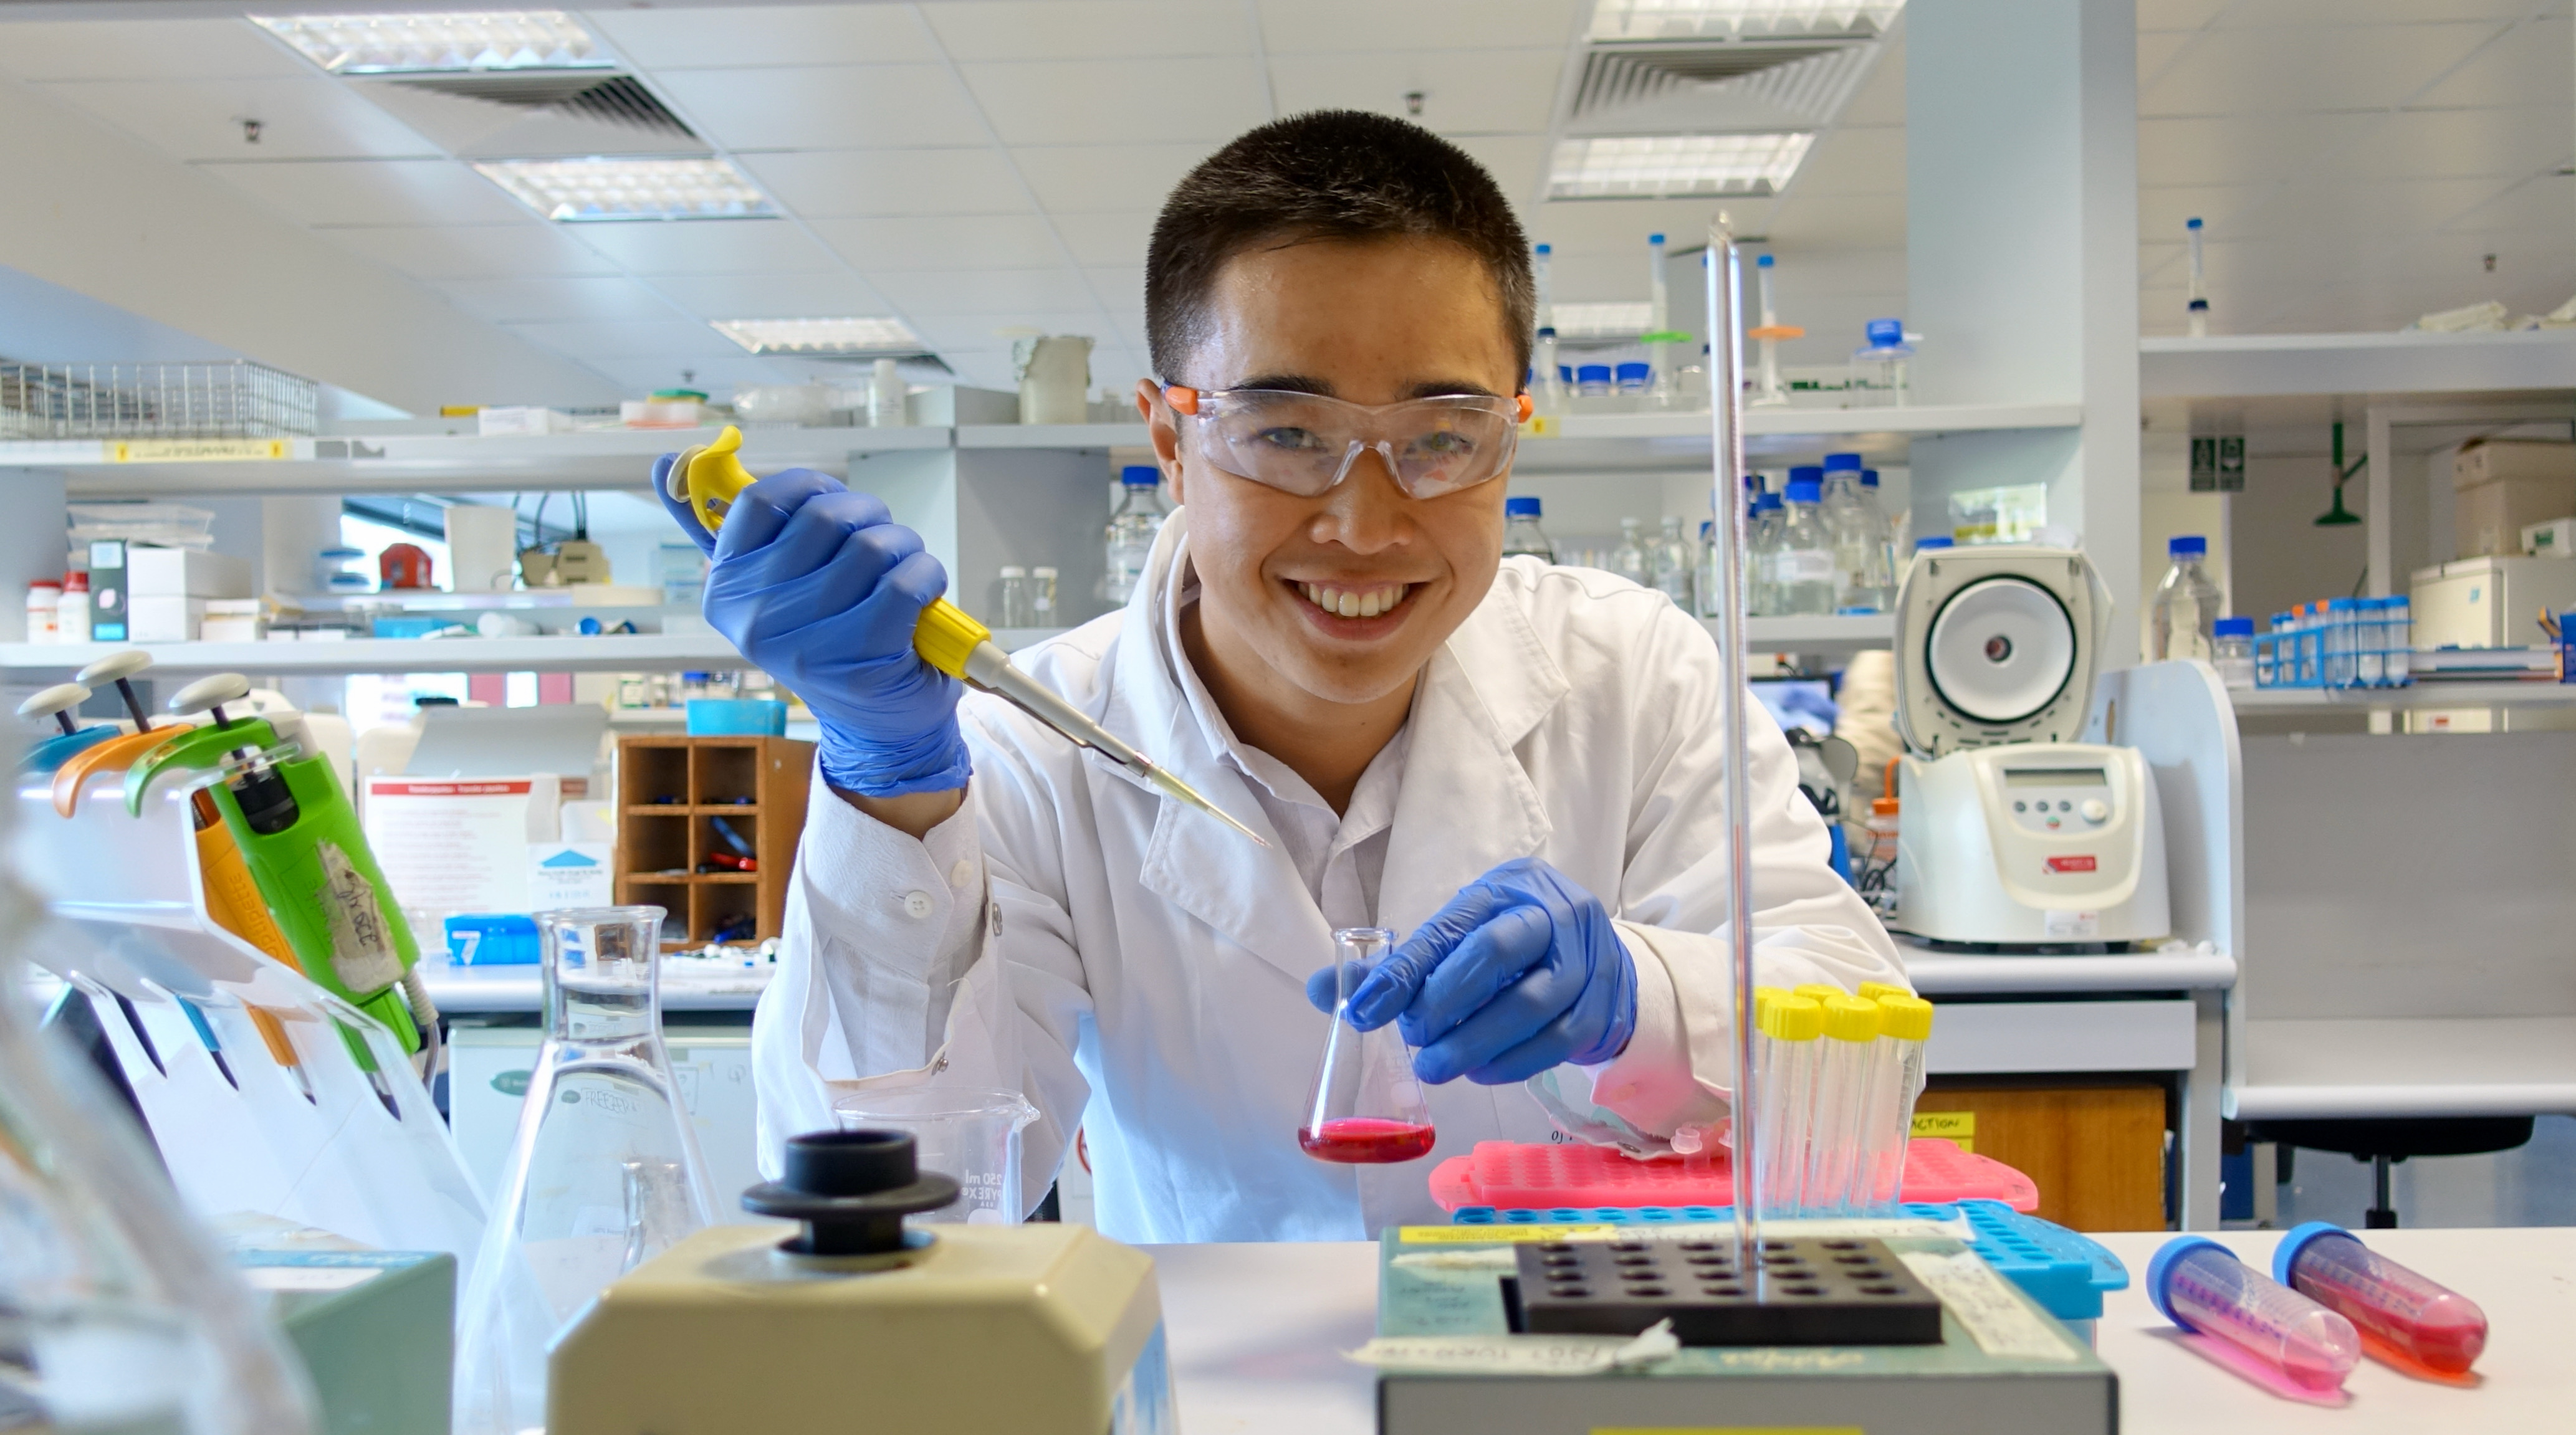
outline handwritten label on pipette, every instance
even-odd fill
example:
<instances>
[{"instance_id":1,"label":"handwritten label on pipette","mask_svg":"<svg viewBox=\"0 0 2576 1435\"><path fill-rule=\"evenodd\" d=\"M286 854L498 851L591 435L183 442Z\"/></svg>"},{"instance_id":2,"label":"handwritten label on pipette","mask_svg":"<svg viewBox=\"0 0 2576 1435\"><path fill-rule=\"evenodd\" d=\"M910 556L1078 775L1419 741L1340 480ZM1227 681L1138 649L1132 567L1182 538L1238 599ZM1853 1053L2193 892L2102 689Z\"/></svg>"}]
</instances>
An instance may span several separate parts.
<instances>
[{"instance_id":1,"label":"handwritten label on pipette","mask_svg":"<svg viewBox=\"0 0 2576 1435\"><path fill-rule=\"evenodd\" d=\"M1947 1310L1990 1356L2062 1362L2078 1360L2077 1352L1984 1260L1969 1252L1900 1251L1898 1256L1921 1282L1938 1296Z\"/></svg>"},{"instance_id":2,"label":"handwritten label on pipette","mask_svg":"<svg viewBox=\"0 0 2576 1435\"><path fill-rule=\"evenodd\" d=\"M1634 1337L1573 1335L1482 1335L1378 1337L1343 1355L1352 1362L1392 1371L1513 1375L1585 1375L1649 1366L1667 1360L1681 1348L1667 1320Z\"/></svg>"}]
</instances>

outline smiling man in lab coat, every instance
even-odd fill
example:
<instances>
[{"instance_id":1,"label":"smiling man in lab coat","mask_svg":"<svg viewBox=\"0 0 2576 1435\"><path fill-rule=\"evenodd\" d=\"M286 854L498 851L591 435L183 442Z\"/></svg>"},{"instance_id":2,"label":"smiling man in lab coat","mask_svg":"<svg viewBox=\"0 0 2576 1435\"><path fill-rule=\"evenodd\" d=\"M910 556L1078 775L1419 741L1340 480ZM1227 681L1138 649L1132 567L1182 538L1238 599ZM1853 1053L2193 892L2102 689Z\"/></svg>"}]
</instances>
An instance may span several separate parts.
<instances>
[{"instance_id":1,"label":"smiling man in lab coat","mask_svg":"<svg viewBox=\"0 0 2576 1435\"><path fill-rule=\"evenodd\" d=\"M1377 115L1324 111L1263 126L1209 157L1173 191L1153 231L1146 320L1158 373L1137 395L1177 510L1126 607L1016 656L1022 667L1271 839L1266 851L983 695L966 696L913 655L908 635L946 575L879 502L805 470L774 475L745 492L723 527L705 597L710 620L816 710L824 736L779 962L753 1034L764 1167L787 1135L831 1126L835 1097L922 1084L1021 1091L1043 1113L1025 1135L1023 1210L1037 1205L1079 1125L1087 1130L1100 1228L1132 1242L1362 1238L1388 1223L1439 1218L1424 1186L1433 1163L1487 1140L1586 1139L1649 1153L1713 1140L1731 1083L1720 708L1730 690L1707 635L1663 596L1604 573L1499 556L1535 304L1526 240L1503 195L1473 159L1422 129ZM1827 866L1828 840L1776 727L1751 704L1756 938L1764 982L1903 980L1891 943L1863 903ZM1414 1040L1439 1140L1432 1160L1360 1167L1317 1162L1296 1141L1324 1035L1334 929L1367 925L1407 936L1353 1010Z\"/></svg>"}]
</instances>

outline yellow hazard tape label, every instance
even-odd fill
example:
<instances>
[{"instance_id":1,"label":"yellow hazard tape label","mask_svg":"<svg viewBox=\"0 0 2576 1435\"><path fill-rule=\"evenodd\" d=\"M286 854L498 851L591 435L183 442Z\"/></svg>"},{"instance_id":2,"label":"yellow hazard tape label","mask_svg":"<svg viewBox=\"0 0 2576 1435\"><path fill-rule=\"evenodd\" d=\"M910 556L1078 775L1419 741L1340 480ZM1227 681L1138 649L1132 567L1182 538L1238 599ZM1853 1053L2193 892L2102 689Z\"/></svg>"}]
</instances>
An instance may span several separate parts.
<instances>
[{"instance_id":1,"label":"yellow hazard tape label","mask_svg":"<svg viewBox=\"0 0 2576 1435\"><path fill-rule=\"evenodd\" d=\"M154 439L110 440L106 445L110 462L123 463L283 460L292 456L290 439L239 439L209 438L205 439Z\"/></svg>"},{"instance_id":2,"label":"yellow hazard tape label","mask_svg":"<svg viewBox=\"0 0 2576 1435\"><path fill-rule=\"evenodd\" d=\"M1963 1152L1972 1153L1976 1121L1975 1112L1929 1112L1917 1111L1912 1118L1911 1134L1915 1137L1936 1137L1954 1141Z\"/></svg>"}]
</instances>

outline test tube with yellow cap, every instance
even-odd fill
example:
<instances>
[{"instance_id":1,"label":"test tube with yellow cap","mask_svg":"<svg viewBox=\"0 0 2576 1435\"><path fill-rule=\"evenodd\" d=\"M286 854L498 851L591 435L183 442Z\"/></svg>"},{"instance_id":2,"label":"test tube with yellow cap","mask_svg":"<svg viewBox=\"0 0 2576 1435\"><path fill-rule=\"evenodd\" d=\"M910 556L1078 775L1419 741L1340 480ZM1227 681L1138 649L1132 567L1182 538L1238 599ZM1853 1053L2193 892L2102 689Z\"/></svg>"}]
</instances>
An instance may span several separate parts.
<instances>
[{"instance_id":1,"label":"test tube with yellow cap","mask_svg":"<svg viewBox=\"0 0 2576 1435\"><path fill-rule=\"evenodd\" d=\"M1870 1051L1880 1032L1879 1004L1840 994L1821 1004L1822 1030L1808 1162L1801 1202L1804 1212L1817 1215L1850 1215L1856 1208L1855 1194L1864 1187L1857 1181L1866 1115Z\"/></svg>"},{"instance_id":2,"label":"test tube with yellow cap","mask_svg":"<svg viewBox=\"0 0 2576 1435\"><path fill-rule=\"evenodd\" d=\"M1914 1106L1924 1086L1924 1046L1932 1026L1934 1008L1929 1002L1894 989L1874 999L1880 1011L1880 1037L1872 1044L1868 1090L1871 1105L1864 1134L1863 1168L1867 1182L1864 1198L1867 1215L1893 1216L1900 1202Z\"/></svg>"},{"instance_id":3,"label":"test tube with yellow cap","mask_svg":"<svg viewBox=\"0 0 2576 1435\"><path fill-rule=\"evenodd\" d=\"M1755 1158L1760 1206L1765 1215L1794 1214L1800 1205L1805 1175L1816 1071L1823 1029L1823 1010L1815 1000L1781 992L1760 1005L1759 1107Z\"/></svg>"}]
</instances>

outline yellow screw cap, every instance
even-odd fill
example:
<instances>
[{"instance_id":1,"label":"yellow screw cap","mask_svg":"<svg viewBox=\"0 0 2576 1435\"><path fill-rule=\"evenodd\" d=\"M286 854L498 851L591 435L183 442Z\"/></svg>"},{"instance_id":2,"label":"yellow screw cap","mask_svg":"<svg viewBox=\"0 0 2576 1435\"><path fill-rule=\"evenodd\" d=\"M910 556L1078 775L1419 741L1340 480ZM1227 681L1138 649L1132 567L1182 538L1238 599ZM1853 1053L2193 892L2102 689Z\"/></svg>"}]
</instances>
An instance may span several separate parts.
<instances>
[{"instance_id":1,"label":"yellow screw cap","mask_svg":"<svg viewBox=\"0 0 2576 1435\"><path fill-rule=\"evenodd\" d=\"M1795 994L1817 1002L1821 1004L1837 997L1847 997L1851 994L1839 986L1826 983L1807 983L1794 988Z\"/></svg>"},{"instance_id":2,"label":"yellow screw cap","mask_svg":"<svg viewBox=\"0 0 2576 1435\"><path fill-rule=\"evenodd\" d=\"M1857 995L1866 1000L1878 1000L1892 996L1904 996L1909 997L1915 994L1909 988L1903 985L1873 981L1861 983Z\"/></svg>"},{"instance_id":3,"label":"yellow screw cap","mask_svg":"<svg viewBox=\"0 0 2576 1435\"><path fill-rule=\"evenodd\" d=\"M1879 1033L1881 1022L1879 1003L1848 996L1838 996L1822 1004L1823 1035L1842 1042L1863 1043L1873 1041Z\"/></svg>"},{"instance_id":4,"label":"yellow screw cap","mask_svg":"<svg viewBox=\"0 0 2576 1435\"><path fill-rule=\"evenodd\" d=\"M990 638L990 629L944 598L935 601L924 610L914 633L914 648L932 667L952 677L963 677L968 656L981 644Z\"/></svg>"},{"instance_id":5,"label":"yellow screw cap","mask_svg":"<svg viewBox=\"0 0 2576 1435\"><path fill-rule=\"evenodd\" d=\"M1814 1041L1824 1032L1824 1010L1814 1001L1795 995L1784 995L1776 998L1762 1010L1760 1030L1776 1039L1791 1041Z\"/></svg>"},{"instance_id":6,"label":"yellow screw cap","mask_svg":"<svg viewBox=\"0 0 2576 1435\"><path fill-rule=\"evenodd\" d=\"M1927 1039L1932 1029L1934 1010L1933 1004L1920 998L1911 996L1888 996L1877 999L1881 1014L1881 1029L1884 1034L1897 1040L1922 1041Z\"/></svg>"}]
</instances>

